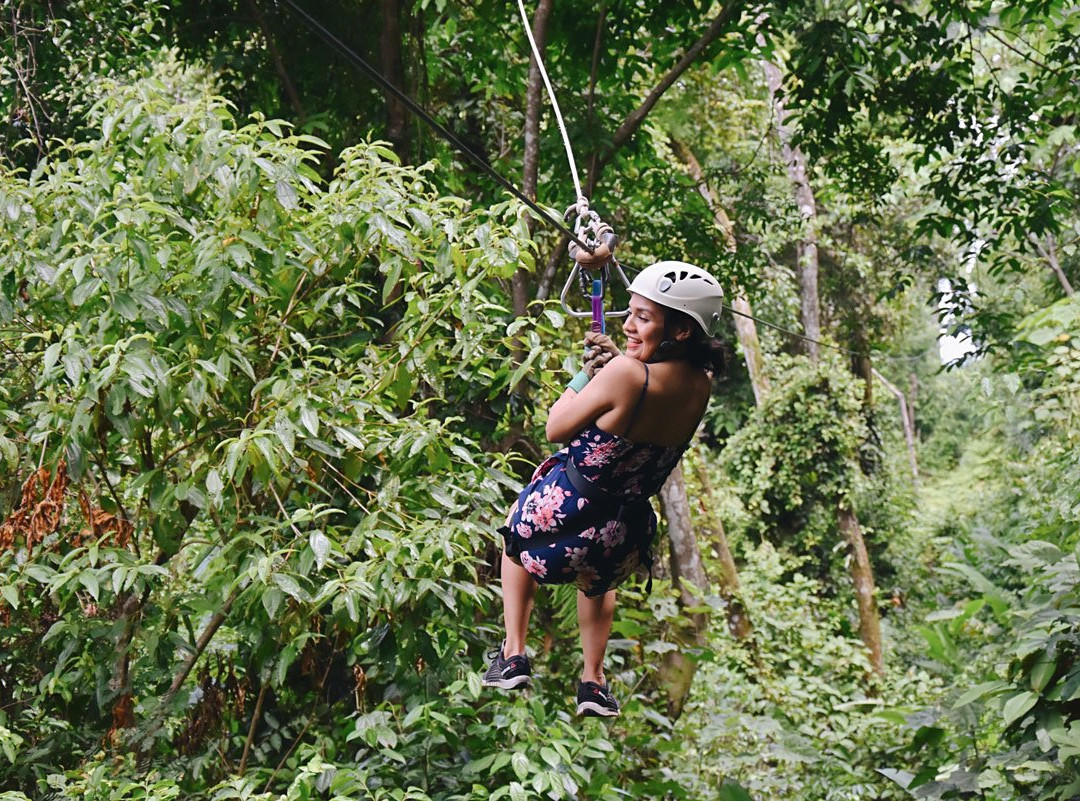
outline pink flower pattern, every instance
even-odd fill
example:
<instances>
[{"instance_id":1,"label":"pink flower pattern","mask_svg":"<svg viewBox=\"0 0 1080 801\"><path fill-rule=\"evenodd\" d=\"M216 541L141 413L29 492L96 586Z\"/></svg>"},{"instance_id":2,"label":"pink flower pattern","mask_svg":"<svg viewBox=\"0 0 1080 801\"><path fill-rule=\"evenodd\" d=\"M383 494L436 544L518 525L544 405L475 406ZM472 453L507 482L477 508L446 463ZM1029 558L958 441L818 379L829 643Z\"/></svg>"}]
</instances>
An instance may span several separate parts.
<instances>
[{"instance_id":1,"label":"pink flower pattern","mask_svg":"<svg viewBox=\"0 0 1080 801\"><path fill-rule=\"evenodd\" d=\"M616 440L612 439L605 443L595 444L591 444L587 446L584 457L580 460L580 464L589 467L601 467L609 463L612 459L620 443Z\"/></svg>"},{"instance_id":2,"label":"pink flower pattern","mask_svg":"<svg viewBox=\"0 0 1080 801\"><path fill-rule=\"evenodd\" d=\"M589 549L584 547L565 547L565 555L569 561L569 569L579 573L589 568L587 560Z\"/></svg>"},{"instance_id":3,"label":"pink flower pattern","mask_svg":"<svg viewBox=\"0 0 1080 801\"><path fill-rule=\"evenodd\" d=\"M539 578L545 577L547 573L546 560L538 559L531 557L527 550L521 553L521 563L525 570Z\"/></svg>"},{"instance_id":4,"label":"pink flower pattern","mask_svg":"<svg viewBox=\"0 0 1080 801\"><path fill-rule=\"evenodd\" d=\"M620 544L624 541L626 533L626 525L618 520L613 520L606 523L599 533L599 538L604 547L611 548Z\"/></svg>"},{"instance_id":5,"label":"pink flower pattern","mask_svg":"<svg viewBox=\"0 0 1080 801\"><path fill-rule=\"evenodd\" d=\"M560 510L564 499L570 496L571 492L553 484L549 484L543 488L542 492L533 492L526 498L521 515L524 522L531 522L538 531L545 532L552 530L567 515Z\"/></svg>"},{"instance_id":6,"label":"pink flower pattern","mask_svg":"<svg viewBox=\"0 0 1080 801\"><path fill-rule=\"evenodd\" d=\"M517 555L526 571L541 583L574 583L589 595L598 595L624 581L641 562L655 534L656 517L647 499L657 492L683 452L681 447L668 448L633 442L593 427L585 429L565 448L548 458L536 470L531 481L523 491L503 530L509 553ZM585 478L622 499L621 506L594 496L591 500L579 494L562 468L571 457Z\"/></svg>"}]
</instances>

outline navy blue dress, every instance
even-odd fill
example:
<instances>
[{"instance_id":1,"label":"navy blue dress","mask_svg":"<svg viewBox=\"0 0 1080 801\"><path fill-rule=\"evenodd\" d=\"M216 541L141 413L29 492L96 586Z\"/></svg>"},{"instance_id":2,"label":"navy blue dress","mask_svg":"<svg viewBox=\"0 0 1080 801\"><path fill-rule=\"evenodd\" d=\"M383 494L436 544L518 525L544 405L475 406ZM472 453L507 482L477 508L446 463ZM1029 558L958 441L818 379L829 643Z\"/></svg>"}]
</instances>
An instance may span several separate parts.
<instances>
[{"instance_id":1,"label":"navy blue dress","mask_svg":"<svg viewBox=\"0 0 1080 801\"><path fill-rule=\"evenodd\" d=\"M599 596L623 582L641 563L651 567L651 546L656 530L656 517L648 498L658 493L689 443L676 446L661 446L641 443L607 432L593 424L580 431L568 444L537 467L529 484L522 490L506 525L500 528L508 555L517 559L539 584L573 583L588 596ZM645 382L627 430L631 428L648 389L648 364Z\"/></svg>"}]
</instances>

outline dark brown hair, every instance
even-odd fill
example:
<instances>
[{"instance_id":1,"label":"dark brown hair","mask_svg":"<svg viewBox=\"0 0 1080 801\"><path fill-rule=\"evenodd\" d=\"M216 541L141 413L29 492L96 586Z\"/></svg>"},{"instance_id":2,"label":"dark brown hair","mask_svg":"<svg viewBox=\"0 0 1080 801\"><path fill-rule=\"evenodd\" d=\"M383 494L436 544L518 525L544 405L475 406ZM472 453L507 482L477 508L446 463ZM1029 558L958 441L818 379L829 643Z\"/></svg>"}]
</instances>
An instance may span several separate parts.
<instances>
[{"instance_id":1,"label":"dark brown hair","mask_svg":"<svg viewBox=\"0 0 1080 801\"><path fill-rule=\"evenodd\" d=\"M669 358L678 354L688 360L696 367L707 370L714 379L724 373L727 361L726 348L718 338L708 336L695 319L680 310L664 307L664 340L661 351ZM673 330L683 324L689 326L691 333L689 339L682 343L677 343L672 337Z\"/></svg>"}]
</instances>

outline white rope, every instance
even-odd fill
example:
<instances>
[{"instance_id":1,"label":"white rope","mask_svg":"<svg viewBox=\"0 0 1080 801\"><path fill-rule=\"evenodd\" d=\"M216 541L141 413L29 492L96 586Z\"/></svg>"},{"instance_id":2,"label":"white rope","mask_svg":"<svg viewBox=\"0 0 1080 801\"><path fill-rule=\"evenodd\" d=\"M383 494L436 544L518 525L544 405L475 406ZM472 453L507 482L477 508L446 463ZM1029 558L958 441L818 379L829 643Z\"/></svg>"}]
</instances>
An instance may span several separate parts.
<instances>
[{"instance_id":1,"label":"white rope","mask_svg":"<svg viewBox=\"0 0 1080 801\"><path fill-rule=\"evenodd\" d=\"M561 112L537 45L533 36L530 24L523 0L518 0L518 4L525 30L554 111L557 122L565 147L577 198L577 211L579 216L584 215L588 209L588 201L582 191L571 146L565 127Z\"/></svg>"}]
</instances>

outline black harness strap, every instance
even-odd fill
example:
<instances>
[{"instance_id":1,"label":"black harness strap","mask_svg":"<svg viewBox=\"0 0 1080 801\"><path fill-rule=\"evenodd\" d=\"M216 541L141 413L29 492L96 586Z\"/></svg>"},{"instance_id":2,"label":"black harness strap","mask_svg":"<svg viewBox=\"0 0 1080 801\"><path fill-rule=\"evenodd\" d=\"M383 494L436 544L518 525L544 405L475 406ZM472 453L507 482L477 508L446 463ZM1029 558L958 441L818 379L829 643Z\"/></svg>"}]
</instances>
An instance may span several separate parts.
<instances>
[{"instance_id":1,"label":"black harness strap","mask_svg":"<svg viewBox=\"0 0 1080 801\"><path fill-rule=\"evenodd\" d=\"M591 501L616 505L620 505L623 500L583 476L572 459L568 457L565 466L565 473L570 482L580 495Z\"/></svg>"},{"instance_id":2,"label":"black harness strap","mask_svg":"<svg viewBox=\"0 0 1080 801\"><path fill-rule=\"evenodd\" d=\"M642 407L649 385L649 368L647 363L643 363L645 370L645 380L629 422L624 432L624 436L628 435L633 426Z\"/></svg>"}]
</instances>

